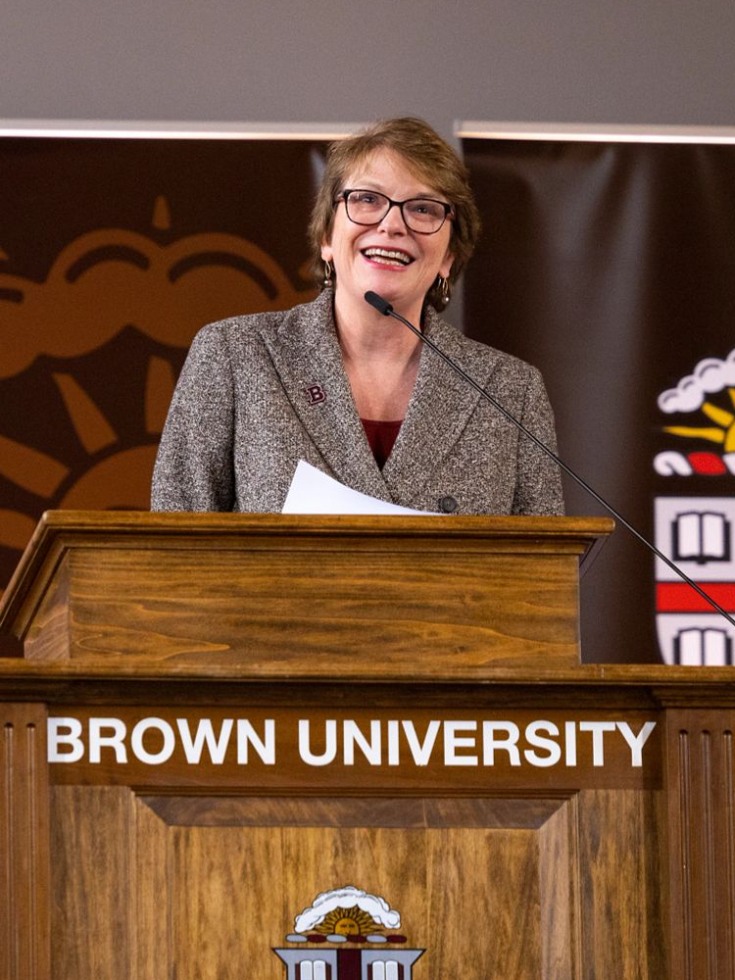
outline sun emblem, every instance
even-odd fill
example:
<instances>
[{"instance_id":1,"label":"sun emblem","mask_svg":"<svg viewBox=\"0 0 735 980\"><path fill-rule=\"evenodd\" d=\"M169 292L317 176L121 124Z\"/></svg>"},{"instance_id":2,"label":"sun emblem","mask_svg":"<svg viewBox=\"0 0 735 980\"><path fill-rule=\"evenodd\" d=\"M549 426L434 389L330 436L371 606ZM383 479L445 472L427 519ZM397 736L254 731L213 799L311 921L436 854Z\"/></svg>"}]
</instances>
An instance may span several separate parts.
<instances>
[{"instance_id":1,"label":"sun emblem","mask_svg":"<svg viewBox=\"0 0 735 980\"><path fill-rule=\"evenodd\" d=\"M693 450L686 454L671 449L657 454L654 465L656 470L662 476L685 476L694 475L717 476L735 473L735 349L724 360L708 358L698 363L691 375L684 377L675 388L663 392L658 399L658 407L667 414L700 412L711 424L676 424L665 426L663 431L678 438L692 439L719 446L721 451L716 453L709 450Z\"/></svg>"},{"instance_id":2,"label":"sun emblem","mask_svg":"<svg viewBox=\"0 0 735 980\"><path fill-rule=\"evenodd\" d=\"M59 438L59 452L34 447L0 434L0 479L15 488L15 496L27 504L37 500L38 514L47 508L92 509L141 509L147 506L148 489L157 445L174 385L174 364L161 357L152 354L143 367L143 400L136 426L131 418L127 433L121 433L114 416L108 415L105 406L69 372L52 370L43 383L39 377L35 391L57 406L55 421L65 432L73 432L75 452L65 451L64 442ZM0 527L0 547L21 550L32 533L37 516L34 510L3 509ZM105 348L95 360L104 361ZM30 372L30 376L38 378L38 372Z\"/></svg>"},{"instance_id":3,"label":"sun emblem","mask_svg":"<svg viewBox=\"0 0 735 980\"><path fill-rule=\"evenodd\" d=\"M166 198L156 199L149 234L117 227L87 231L61 248L42 282L0 270L0 501L0 589L7 582L42 512L48 509L148 509L150 482L156 451L178 373L195 332L206 323L235 314L290 307L313 297L314 289L297 290L275 260L255 244L230 233L206 232L175 237ZM0 260L6 269L12 258L0 249Z\"/></svg>"},{"instance_id":4,"label":"sun emblem","mask_svg":"<svg viewBox=\"0 0 735 980\"><path fill-rule=\"evenodd\" d=\"M356 905L349 908L339 906L329 912L319 924L315 927L314 931L319 933L349 936L366 935L376 930L376 927L382 929L373 917Z\"/></svg>"},{"instance_id":5,"label":"sun emblem","mask_svg":"<svg viewBox=\"0 0 735 980\"><path fill-rule=\"evenodd\" d=\"M735 452L735 414L730 410L719 407L705 400L701 407L701 412L716 424L710 427L694 426L673 426L665 427L664 431L680 436L686 437L699 438L721 445L725 453ZM735 388L728 388L727 392L731 403L735 406Z\"/></svg>"}]
</instances>

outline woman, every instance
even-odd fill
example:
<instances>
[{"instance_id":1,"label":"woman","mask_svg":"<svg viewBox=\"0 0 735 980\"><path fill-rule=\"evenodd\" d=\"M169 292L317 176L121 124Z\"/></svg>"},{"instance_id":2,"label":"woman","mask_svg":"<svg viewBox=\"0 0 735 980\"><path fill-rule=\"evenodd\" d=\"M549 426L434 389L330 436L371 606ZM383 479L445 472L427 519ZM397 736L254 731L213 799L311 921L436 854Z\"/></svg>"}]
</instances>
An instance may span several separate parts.
<instances>
[{"instance_id":1,"label":"woman","mask_svg":"<svg viewBox=\"0 0 735 980\"><path fill-rule=\"evenodd\" d=\"M355 490L414 509L472 514L555 514L563 511L559 472L555 464L406 328L366 303L365 291L375 291L431 339L541 440L554 448L553 419L540 374L526 363L466 338L438 316L475 245L480 224L464 166L451 147L420 119L397 119L383 122L330 147L324 179L313 210L310 233L314 257L321 267L324 287L316 301L282 312L235 317L205 327L195 339L176 388L155 466L152 503L155 510L280 512L298 461L304 460Z\"/></svg>"}]
</instances>

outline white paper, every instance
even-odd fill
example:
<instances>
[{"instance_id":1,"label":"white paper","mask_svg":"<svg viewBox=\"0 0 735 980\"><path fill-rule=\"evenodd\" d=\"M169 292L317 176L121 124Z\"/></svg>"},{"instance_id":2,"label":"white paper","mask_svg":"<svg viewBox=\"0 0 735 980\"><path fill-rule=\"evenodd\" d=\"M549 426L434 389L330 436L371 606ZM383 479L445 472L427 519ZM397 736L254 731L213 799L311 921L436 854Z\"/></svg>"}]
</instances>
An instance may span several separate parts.
<instances>
[{"instance_id":1,"label":"white paper","mask_svg":"<svg viewBox=\"0 0 735 980\"><path fill-rule=\"evenodd\" d=\"M397 514L430 516L430 512L415 510L390 503L358 492L340 483L301 459L298 464L282 510L285 514L323 514L364 515Z\"/></svg>"}]
</instances>

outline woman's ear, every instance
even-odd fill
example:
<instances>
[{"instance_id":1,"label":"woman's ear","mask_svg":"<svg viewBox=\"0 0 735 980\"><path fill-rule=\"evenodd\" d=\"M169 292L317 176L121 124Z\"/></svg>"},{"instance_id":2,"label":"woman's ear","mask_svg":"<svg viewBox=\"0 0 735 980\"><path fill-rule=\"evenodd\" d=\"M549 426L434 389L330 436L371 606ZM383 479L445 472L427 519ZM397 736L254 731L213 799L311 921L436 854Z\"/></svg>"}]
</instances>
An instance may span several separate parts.
<instances>
[{"instance_id":1,"label":"woman's ear","mask_svg":"<svg viewBox=\"0 0 735 980\"><path fill-rule=\"evenodd\" d=\"M452 267L454 262L454 256L450 250L448 249L446 254L439 268L439 274L443 279L448 279Z\"/></svg>"},{"instance_id":2,"label":"woman's ear","mask_svg":"<svg viewBox=\"0 0 735 980\"><path fill-rule=\"evenodd\" d=\"M333 257L333 251L331 245L327 239L323 239L321 247L320 254L323 261L332 261Z\"/></svg>"}]
</instances>

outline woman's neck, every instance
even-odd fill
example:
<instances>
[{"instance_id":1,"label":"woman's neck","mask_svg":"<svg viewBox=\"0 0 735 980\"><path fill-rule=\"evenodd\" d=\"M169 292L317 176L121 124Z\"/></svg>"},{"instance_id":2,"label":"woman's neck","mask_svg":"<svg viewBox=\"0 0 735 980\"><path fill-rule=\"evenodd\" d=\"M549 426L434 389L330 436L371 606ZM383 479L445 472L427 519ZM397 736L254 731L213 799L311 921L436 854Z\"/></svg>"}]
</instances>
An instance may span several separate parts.
<instances>
[{"instance_id":1,"label":"woman's neck","mask_svg":"<svg viewBox=\"0 0 735 980\"><path fill-rule=\"evenodd\" d=\"M394 421L404 418L417 376L421 352L421 342L407 329L391 318L383 316L366 303L362 304L364 310L335 298L335 322L344 365L358 413L364 419Z\"/></svg>"},{"instance_id":2,"label":"woman's neck","mask_svg":"<svg viewBox=\"0 0 735 980\"><path fill-rule=\"evenodd\" d=\"M358 359L407 361L414 356L421 342L413 333L394 319L379 312L361 298L357 302L353 296L342 294L337 289L334 300L334 313L336 329L344 355ZM399 310L411 322L419 325L421 312L420 308L408 314Z\"/></svg>"}]
</instances>

